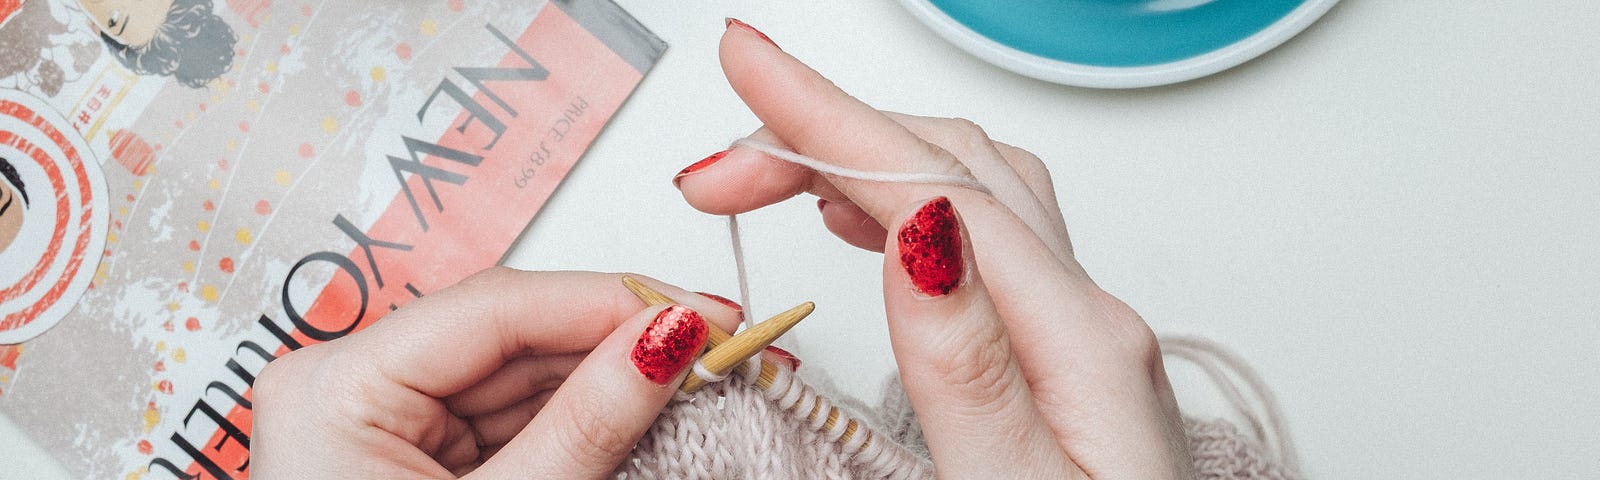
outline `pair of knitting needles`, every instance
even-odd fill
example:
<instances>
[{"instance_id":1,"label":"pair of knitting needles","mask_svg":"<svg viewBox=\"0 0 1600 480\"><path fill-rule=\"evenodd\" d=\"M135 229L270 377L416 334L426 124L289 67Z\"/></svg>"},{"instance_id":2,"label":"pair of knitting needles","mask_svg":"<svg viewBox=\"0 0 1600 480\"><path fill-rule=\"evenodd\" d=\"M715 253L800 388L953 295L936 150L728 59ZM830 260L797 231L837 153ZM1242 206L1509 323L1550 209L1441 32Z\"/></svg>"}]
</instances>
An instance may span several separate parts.
<instances>
[{"instance_id":1,"label":"pair of knitting needles","mask_svg":"<svg viewBox=\"0 0 1600 480\"><path fill-rule=\"evenodd\" d=\"M770 344L811 313L815 307L814 303L806 302L754 325L737 335L731 335L713 324L707 322L708 336L705 346L707 350L698 360L699 367L720 379L731 371L745 373L747 359L759 354ZM631 277L624 276L621 283L647 305L669 305L677 302ZM760 390L767 391L773 387L780 367L766 358L760 358L760 368L755 384ZM824 413L824 402L816 402L806 420L814 422L821 414L826 416L822 430L829 431L835 427L841 416L837 407L827 406ZM693 370L679 389L686 393L693 393L708 381ZM839 442L846 445L859 429L859 423L849 418ZM863 444L863 448L872 440L869 436Z\"/></svg>"}]
</instances>

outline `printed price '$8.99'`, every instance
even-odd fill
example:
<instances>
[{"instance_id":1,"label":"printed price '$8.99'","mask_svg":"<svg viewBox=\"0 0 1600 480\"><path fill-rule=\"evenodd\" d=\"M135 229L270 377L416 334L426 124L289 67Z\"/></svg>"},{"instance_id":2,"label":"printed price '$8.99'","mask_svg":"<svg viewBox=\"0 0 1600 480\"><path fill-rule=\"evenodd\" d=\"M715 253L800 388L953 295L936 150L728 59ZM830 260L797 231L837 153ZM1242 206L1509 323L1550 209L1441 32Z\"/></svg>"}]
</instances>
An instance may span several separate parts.
<instances>
[{"instance_id":1,"label":"printed price '$8.99'","mask_svg":"<svg viewBox=\"0 0 1600 480\"><path fill-rule=\"evenodd\" d=\"M526 188L537 174L539 169L551 160L552 147L561 144L567 137L579 120L583 119L588 106L587 102L582 96L573 98L561 112L560 116L553 121L540 140L536 149L524 159L523 165L514 181L518 188Z\"/></svg>"}]
</instances>

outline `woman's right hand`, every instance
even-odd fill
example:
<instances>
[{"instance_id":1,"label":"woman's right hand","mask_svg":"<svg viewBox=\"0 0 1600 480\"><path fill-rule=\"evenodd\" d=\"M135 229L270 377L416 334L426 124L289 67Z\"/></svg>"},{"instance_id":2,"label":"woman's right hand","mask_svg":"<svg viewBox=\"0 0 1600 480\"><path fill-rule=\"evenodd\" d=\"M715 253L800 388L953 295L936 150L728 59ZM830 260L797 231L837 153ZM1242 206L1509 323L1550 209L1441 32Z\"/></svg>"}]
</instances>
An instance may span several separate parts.
<instances>
[{"instance_id":1,"label":"woman's right hand","mask_svg":"<svg viewBox=\"0 0 1600 480\"><path fill-rule=\"evenodd\" d=\"M831 176L767 157L754 149L739 146L694 165L674 179L690 204L707 213L736 215L806 192L817 195L826 228L851 245L885 253L883 285L891 339L902 382L917 414L940 476L968 479L1025 469L1032 476L1055 478L1191 478L1193 474L1181 419L1151 330L1131 308L1099 288L1076 261L1047 170L1033 154L992 140L972 122L883 113L851 97L748 26L732 20L721 41L721 62L731 86L765 125L750 138L854 170L971 175L988 187L988 192L945 185L870 182Z\"/></svg>"}]
</instances>

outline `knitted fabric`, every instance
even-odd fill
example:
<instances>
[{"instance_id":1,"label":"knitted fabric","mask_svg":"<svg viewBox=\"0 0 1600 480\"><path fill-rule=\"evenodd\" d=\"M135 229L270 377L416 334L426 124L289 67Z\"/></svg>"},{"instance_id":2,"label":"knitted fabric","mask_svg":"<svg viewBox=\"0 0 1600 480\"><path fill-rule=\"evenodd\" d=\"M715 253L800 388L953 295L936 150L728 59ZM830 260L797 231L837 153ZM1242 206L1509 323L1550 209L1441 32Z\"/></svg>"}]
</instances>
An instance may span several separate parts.
<instances>
[{"instance_id":1,"label":"knitted fabric","mask_svg":"<svg viewBox=\"0 0 1600 480\"><path fill-rule=\"evenodd\" d=\"M777 384L786 386L764 391L755 386L751 378L738 374L689 394L679 393L635 448L631 459L619 466L618 477L630 479L723 479L756 478L764 479L815 478L841 479L864 478L928 478L933 469L921 444L921 436L902 392L898 400L885 402L886 408L870 410L856 402L834 406L844 409L857 419L867 420L858 414L868 412L891 415L898 418L873 418L869 421L882 436L874 436L865 448L837 443L837 436L804 419L807 412L829 408L812 402L827 401L784 369ZM794 401L796 396L809 397L809 401ZM803 396L796 389L807 390ZM794 405L786 410L779 406Z\"/></svg>"},{"instance_id":2,"label":"knitted fabric","mask_svg":"<svg viewBox=\"0 0 1600 480\"><path fill-rule=\"evenodd\" d=\"M1221 480L1286 480L1298 478L1283 465L1269 456L1258 442L1243 433L1233 424L1221 419L1201 420L1186 416L1184 421L1189 446L1198 478Z\"/></svg>"},{"instance_id":3,"label":"knitted fabric","mask_svg":"<svg viewBox=\"0 0 1600 480\"><path fill-rule=\"evenodd\" d=\"M804 417L813 408L802 405L785 410L780 405L794 405L777 394L757 388L751 379L737 374L719 383L690 394L679 394L637 445L630 460L618 467L619 479L773 479L826 478L831 479L932 478L933 472L922 433L898 380L890 378L881 406L872 410L854 401L839 406L855 418L864 420L876 434L867 447L854 454ZM1203 480L1290 480L1298 477L1258 439L1246 434L1224 419L1203 420L1187 417L1184 423L1197 477Z\"/></svg>"}]
</instances>

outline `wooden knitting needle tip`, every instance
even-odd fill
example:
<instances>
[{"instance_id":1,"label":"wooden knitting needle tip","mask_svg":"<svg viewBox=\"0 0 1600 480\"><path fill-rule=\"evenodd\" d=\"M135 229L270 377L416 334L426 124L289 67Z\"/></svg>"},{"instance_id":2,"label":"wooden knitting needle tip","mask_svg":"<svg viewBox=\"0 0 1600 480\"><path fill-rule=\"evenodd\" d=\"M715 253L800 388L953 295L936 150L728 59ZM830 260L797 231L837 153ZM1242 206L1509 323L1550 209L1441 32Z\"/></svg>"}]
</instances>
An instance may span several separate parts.
<instances>
[{"instance_id":1,"label":"wooden knitting needle tip","mask_svg":"<svg viewBox=\"0 0 1600 480\"><path fill-rule=\"evenodd\" d=\"M623 276L621 280L625 287L637 297L648 305L667 305L675 303L671 298L653 289L631 276ZM705 348L714 349L733 337L715 325L708 324L708 337ZM757 384L759 388L766 389L771 387L777 367L769 361L764 360ZM693 386L690 391L703 385L704 381L691 372L686 381L686 386L693 382ZM796 308L808 307L807 314L814 309L814 304L809 303ZM736 363L734 368L742 368L742 363ZM739 358L741 362L749 356ZM798 323L799 318L793 320Z\"/></svg>"},{"instance_id":2,"label":"wooden knitting needle tip","mask_svg":"<svg viewBox=\"0 0 1600 480\"><path fill-rule=\"evenodd\" d=\"M699 361L707 370L717 375L723 375L752 356L758 354L774 341L814 311L816 305L812 302L805 302L743 331L705 353ZM692 392L705 383L703 379L692 375L686 379L680 389L685 392Z\"/></svg>"},{"instance_id":3,"label":"wooden knitting needle tip","mask_svg":"<svg viewBox=\"0 0 1600 480\"><path fill-rule=\"evenodd\" d=\"M675 303L672 299L661 293L647 286L638 280L630 276L623 276L621 280L625 287L629 290L637 297L648 305L654 306L659 305L667 305Z\"/></svg>"}]
</instances>

